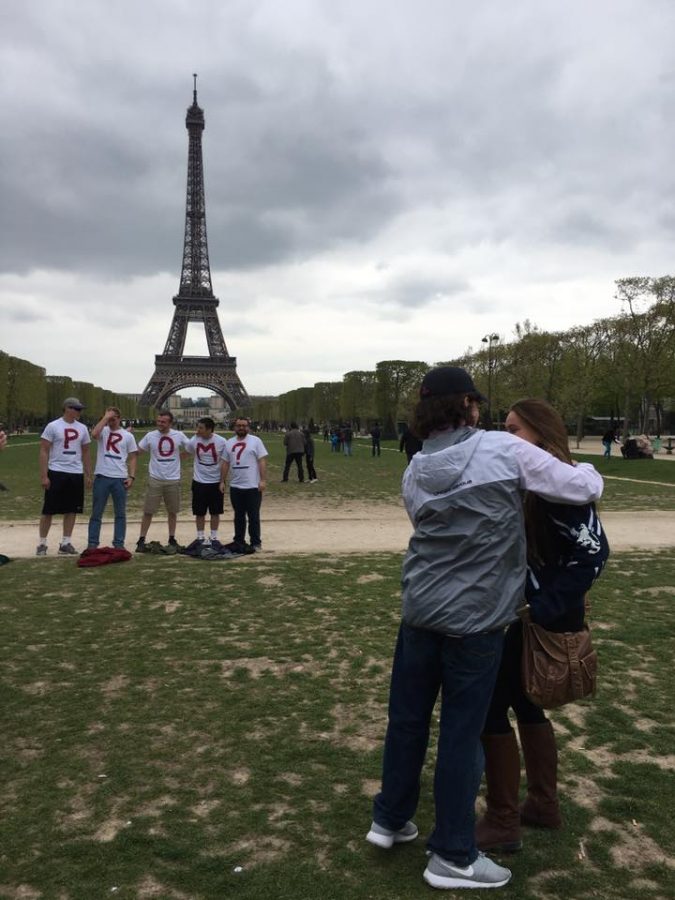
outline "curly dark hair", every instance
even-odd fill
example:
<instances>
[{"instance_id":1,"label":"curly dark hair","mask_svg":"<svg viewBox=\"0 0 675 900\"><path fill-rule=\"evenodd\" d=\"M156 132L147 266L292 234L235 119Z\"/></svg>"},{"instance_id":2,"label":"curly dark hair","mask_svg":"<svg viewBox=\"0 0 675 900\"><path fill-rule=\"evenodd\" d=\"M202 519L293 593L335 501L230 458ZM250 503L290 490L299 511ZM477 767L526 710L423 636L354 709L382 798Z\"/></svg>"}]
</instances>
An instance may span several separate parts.
<instances>
[{"instance_id":1,"label":"curly dark hair","mask_svg":"<svg viewBox=\"0 0 675 900\"><path fill-rule=\"evenodd\" d=\"M421 440L427 439L432 432L449 428L456 428L463 424L467 417L466 392L461 393L435 396L420 399L416 404L411 415L409 425L410 431Z\"/></svg>"}]
</instances>

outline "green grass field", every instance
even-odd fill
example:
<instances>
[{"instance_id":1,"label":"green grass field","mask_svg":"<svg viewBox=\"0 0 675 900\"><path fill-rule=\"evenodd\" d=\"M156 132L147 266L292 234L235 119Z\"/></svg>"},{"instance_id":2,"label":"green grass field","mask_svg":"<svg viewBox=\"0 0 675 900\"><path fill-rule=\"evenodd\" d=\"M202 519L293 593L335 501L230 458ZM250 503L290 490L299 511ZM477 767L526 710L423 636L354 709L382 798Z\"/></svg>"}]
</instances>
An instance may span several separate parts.
<instances>
[{"instance_id":1,"label":"green grass field","mask_svg":"<svg viewBox=\"0 0 675 900\"><path fill-rule=\"evenodd\" d=\"M328 444L318 438L315 443L318 483L304 489L303 500L314 498L320 503L337 505L344 500L362 500L366 502L387 502L397 497L406 460L404 454L398 452L398 442L383 442L381 457L372 459L369 440L354 440L354 457L349 458L331 452ZM608 510L675 510L675 465L662 460L626 461L617 457L608 461L598 456L586 456L574 453L576 459L591 462L607 477L601 508ZM38 517L42 502L42 491L38 475L38 436L13 436L0 461L0 479L10 490L0 493L0 520L14 520ZM268 494L272 497L283 497L291 504L299 498L292 484L284 485L280 483L285 457L281 434L261 435L270 454ZM140 517L147 476L147 456L140 453L136 481L129 495L129 517ZM190 459L183 462L183 485L184 507L188 508L192 467ZM291 482L297 477L292 469Z\"/></svg>"},{"instance_id":2,"label":"green grass field","mask_svg":"<svg viewBox=\"0 0 675 900\"><path fill-rule=\"evenodd\" d=\"M323 504L338 504L344 499L361 499L371 501L388 501L397 496L406 459L404 454L398 452L398 443L384 442L381 458L371 459L369 441L354 441L354 456L350 458L330 452L329 445L319 438L315 444L319 482L306 487L302 498L315 497ZM12 439L0 462L0 481L10 489L6 492L0 492L0 520L15 520L38 516L41 508L43 492L39 479L37 436L21 436ZM294 468L290 474L291 483L284 485L280 483L285 457L281 434L262 435L262 438L269 452L268 493L271 497L282 496L291 503L298 498L292 482L297 478ZM147 454L139 454L137 479L129 496L129 516L140 516L147 477L148 459ZM182 464L184 505L188 503L192 473L192 462L188 459ZM143 432L135 434L138 440ZM89 504L89 495L84 502Z\"/></svg>"},{"instance_id":3,"label":"green grass field","mask_svg":"<svg viewBox=\"0 0 675 900\"><path fill-rule=\"evenodd\" d=\"M19 561L2 569L2 814L0 818L0 896L91 900L104 897L275 898L408 898L423 894L424 840L384 854L363 842L380 768L390 660L398 622L400 557L385 554L337 558L252 560L209 565L181 558L135 560L133 565L82 571L60 560ZM614 558L593 596L596 640L601 656L601 690L595 701L566 708L553 715L560 733L561 789L565 828L556 834L525 831L525 850L510 860L515 876L505 895L516 898L667 898L675 887L675 826L670 811L675 803L672 700L675 678L667 661L675 654L672 601L675 590L675 559L628 553ZM431 770L427 769L417 818L422 833L432 825Z\"/></svg>"},{"instance_id":4,"label":"green grass field","mask_svg":"<svg viewBox=\"0 0 675 900\"><path fill-rule=\"evenodd\" d=\"M0 773L0 899L95 900L106 897L264 900L399 900L432 894L420 879L425 863L423 838L386 854L365 843L372 795L378 787L390 665L399 616L400 554L253 558L207 564L180 557L135 557L131 563L87 571L64 559L18 560L0 569ZM595 641L602 659L598 698L554 713L560 748L560 786L565 828L556 834L526 830L524 851L504 861L515 873L503 896L533 900L668 898L675 896L675 779L673 695L675 552L615 554L592 596ZM356 445L353 459L338 457L317 441L317 486L279 485L283 457L280 438L265 439L271 452L270 491L292 502L300 496L338 505L344 498L391 502L397 495L404 458L392 449L373 461L367 443ZM38 516L37 444L17 441L0 457L0 478L11 490L0 494L0 516L6 520ZM675 491L675 466L639 461L630 469L674 487L637 485L646 508L672 509L658 502ZM432 825L432 769L427 766L417 820L423 836ZM630 482L607 481L605 504L631 509ZM599 469L623 475L622 461L593 458Z\"/></svg>"}]
</instances>

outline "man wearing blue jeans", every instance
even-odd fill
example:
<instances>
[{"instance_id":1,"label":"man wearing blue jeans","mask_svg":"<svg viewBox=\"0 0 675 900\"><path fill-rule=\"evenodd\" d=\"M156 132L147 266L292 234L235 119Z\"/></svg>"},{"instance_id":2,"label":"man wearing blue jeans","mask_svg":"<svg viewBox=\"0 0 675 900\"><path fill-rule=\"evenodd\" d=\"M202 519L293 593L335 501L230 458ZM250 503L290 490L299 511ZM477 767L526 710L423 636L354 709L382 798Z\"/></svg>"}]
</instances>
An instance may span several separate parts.
<instances>
[{"instance_id":1,"label":"man wearing blue jeans","mask_svg":"<svg viewBox=\"0 0 675 900\"><path fill-rule=\"evenodd\" d=\"M419 830L412 820L420 794L420 778L428 743L430 723L437 696L441 694L440 726L434 785L435 823L426 845L430 854L423 876L428 885L442 889L503 887L512 875L476 849L474 807L484 763L480 738L500 661L504 631L521 605L526 573L526 554L521 492L524 488L552 500L582 505L600 497L603 481L591 465L568 466L538 447L505 433L477 431L481 397L465 369L441 366L428 372L422 383L411 430L425 442L403 476L403 498L414 529L402 569L402 618L393 664L389 703L389 720L384 749L381 792L374 799L372 824L366 840L383 849L416 839Z\"/></svg>"},{"instance_id":2,"label":"man wearing blue jeans","mask_svg":"<svg viewBox=\"0 0 675 900\"><path fill-rule=\"evenodd\" d=\"M92 430L92 438L97 441L97 454L92 494L92 511L89 523L87 549L93 549L99 546L102 517L109 497L112 496L114 512L113 547L123 549L126 533L126 508L127 492L134 483L137 460L137 447L135 439L132 434L121 427L121 414L119 408L109 406L101 419Z\"/></svg>"},{"instance_id":3,"label":"man wearing blue jeans","mask_svg":"<svg viewBox=\"0 0 675 900\"><path fill-rule=\"evenodd\" d=\"M230 499L234 514L234 540L226 547L237 553L258 552L262 550L260 511L263 496L266 486L267 457L268 453L261 440L255 435L250 434L250 421L245 417L238 417L234 423L235 436L227 441L223 453L221 489L225 491L225 485L228 474L230 481ZM245 544L247 519L250 545Z\"/></svg>"}]
</instances>

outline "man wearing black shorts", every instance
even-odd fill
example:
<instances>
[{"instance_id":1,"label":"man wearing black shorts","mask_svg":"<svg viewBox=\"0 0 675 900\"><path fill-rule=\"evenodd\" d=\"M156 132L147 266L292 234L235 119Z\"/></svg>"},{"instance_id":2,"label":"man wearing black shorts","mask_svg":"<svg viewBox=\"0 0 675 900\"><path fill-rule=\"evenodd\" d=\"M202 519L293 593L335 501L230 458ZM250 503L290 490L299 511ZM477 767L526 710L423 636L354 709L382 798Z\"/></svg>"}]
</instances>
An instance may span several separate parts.
<instances>
[{"instance_id":1,"label":"man wearing black shorts","mask_svg":"<svg viewBox=\"0 0 675 900\"><path fill-rule=\"evenodd\" d=\"M49 423L41 435L39 460L41 483L45 490L43 507L39 525L39 542L36 552L36 556L47 556L47 538L52 522L53 515L63 515L63 534L58 553L66 555L77 555L72 543L72 535L77 514L83 512L85 477L87 488L91 486L90 436L86 427L79 422L83 405L77 398L71 397L64 400L62 417Z\"/></svg>"},{"instance_id":2,"label":"man wearing black shorts","mask_svg":"<svg viewBox=\"0 0 675 900\"><path fill-rule=\"evenodd\" d=\"M195 435L190 439L186 450L194 456L194 463L192 487L192 511L196 518L197 540L206 545L218 540L218 531L220 519L224 509L224 486L222 482L222 467L226 442L224 438L214 433L215 423L211 417L204 417L198 421ZM210 514L210 534L208 539L205 534L206 514Z\"/></svg>"}]
</instances>

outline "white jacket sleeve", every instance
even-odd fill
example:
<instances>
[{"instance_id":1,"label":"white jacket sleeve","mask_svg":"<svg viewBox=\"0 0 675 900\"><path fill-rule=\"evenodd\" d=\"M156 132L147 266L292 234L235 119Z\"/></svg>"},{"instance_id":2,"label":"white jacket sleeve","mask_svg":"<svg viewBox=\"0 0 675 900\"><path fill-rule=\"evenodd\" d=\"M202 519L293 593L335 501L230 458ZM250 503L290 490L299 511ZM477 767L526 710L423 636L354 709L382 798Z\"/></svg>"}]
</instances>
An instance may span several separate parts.
<instances>
[{"instance_id":1,"label":"white jacket sleeve","mask_svg":"<svg viewBox=\"0 0 675 900\"><path fill-rule=\"evenodd\" d=\"M603 489L603 479L591 464L581 462L574 467L562 462L547 452L519 438L514 438L515 444L514 449L519 470L521 486L549 501L580 505L595 501L601 497Z\"/></svg>"}]
</instances>

